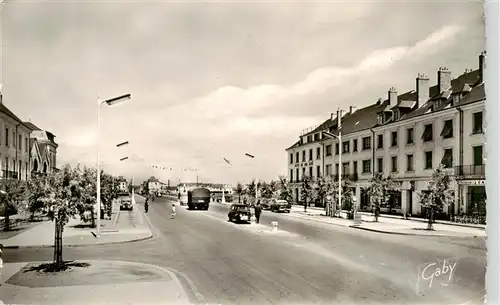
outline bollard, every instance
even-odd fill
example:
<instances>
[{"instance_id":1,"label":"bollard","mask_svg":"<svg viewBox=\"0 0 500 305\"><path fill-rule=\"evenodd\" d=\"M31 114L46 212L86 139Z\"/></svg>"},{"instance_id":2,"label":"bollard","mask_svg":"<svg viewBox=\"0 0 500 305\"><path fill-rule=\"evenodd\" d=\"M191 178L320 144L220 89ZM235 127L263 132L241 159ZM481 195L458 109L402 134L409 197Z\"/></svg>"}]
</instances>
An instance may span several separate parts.
<instances>
[{"instance_id":1,"label":"bollard","mask_svg":"<svg viewBox=\"0 0 500 305\"><path fill-rule=\"evenodd\" d=\"M277 221L273 221L272 223L271 221L272 227L272 231L274 232L278 231L278 223Z\"/></svg>"}]
</instances>

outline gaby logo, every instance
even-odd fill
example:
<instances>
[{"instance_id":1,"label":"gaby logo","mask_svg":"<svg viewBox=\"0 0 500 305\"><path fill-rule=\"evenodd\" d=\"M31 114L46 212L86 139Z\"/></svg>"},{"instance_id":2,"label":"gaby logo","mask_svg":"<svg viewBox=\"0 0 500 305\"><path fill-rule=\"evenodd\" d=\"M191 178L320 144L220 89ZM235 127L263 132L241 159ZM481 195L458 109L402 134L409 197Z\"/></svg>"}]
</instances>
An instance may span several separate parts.
<instances>
[{"instance_id":1,"label":"gaby logo","mask_svg":"<svg viewBox=\"0 0 500 305\"><path fill-rule=\"evenodd\" d=\"M428 287L431 288L434 282L439 279L442 285L446 287L448 282L451 282L458 262L453 262L453 263L448 260L443 260L442 264L440 263L429 263L423 266L419 275L419 279L424 281L424 282L428 283Z\"/></svg>"}]
</instances>

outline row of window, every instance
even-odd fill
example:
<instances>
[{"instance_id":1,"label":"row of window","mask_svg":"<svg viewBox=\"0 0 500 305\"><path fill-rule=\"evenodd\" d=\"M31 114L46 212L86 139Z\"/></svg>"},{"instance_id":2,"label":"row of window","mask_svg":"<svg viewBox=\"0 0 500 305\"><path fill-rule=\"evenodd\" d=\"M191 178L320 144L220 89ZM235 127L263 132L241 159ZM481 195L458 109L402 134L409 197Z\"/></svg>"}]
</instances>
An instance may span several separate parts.
<instances>
[{"instance_id":1,"label":"row of window","mask_svg":"<svg viewBox=\"0 0 500 305\"><path fill-rule=\"evenodd\" d=\"M473 114L473 128L472 133L474 134L483 133L483 112L478 112ZM453 120L445 120L440 136L446 139L453 137ZM424 131L421 138L422 138L423 142L428 142L433 141L433 124L426 124L424 127ZM406 144L409 145L414 144L414 128L408 128L406 132ZM362 138L362 150L371 150L371 136ZM393 131L391 134L391 147L397 147L399 143L398 142L398 131ZM377 137L377 149L384 149L384 134L379 134ZM302 160L301 162L299 152L296 152L295 157L295 163L303 162L307 161L306 149L302 153ZM350 153L350 141L344 141L342 144L342 153ZM358 139L352 139L352 152L358 152ZM325 145L325 156L332 156L332 145ZM321 147L316 147L316 159L321 159ZM339 143L335 143L335 154L339 156L340 150ZM313 149L309 149L309 161L313 160ZM290 164L294 164L294 157L293 153L290 153Z\"/></svg>"},{"instance_id":2,"label":"row of window","mask_svg":"<svg viewBox=\"0 0 500 305\"><path fill-rule=\"evenodd\" d=\"M5 157L3 167L3 177L6 178L13 178L12 172L13 173L17 173L19 174L18 179L25 177L26 181L28 179L29 165L26 161L23 168L23 163L22 161L18 161L18 166L16 169L16 163L14 159L10 163L9 157ZM12 168L10 167L12 164Z\"/></svg>"},{"instance_id":3,"label":"row of window","mask_svg":"<svg viewBox=\"0 0 500 305\"><path fill-rule=\"evenodd\" d=\"M5 139L4 143L6 147L10 147L10 143L12 143L12 147L17 148L20 152L25 151L27 154L29 147L29 141L28 137L24 137L24 148L23 145L23 136L19 133L16 137L16 131L14 130L13 129L11 134L10 131L8 127L6 127L5 130Z\"/></svg>"},{"instance_id":4,"label":"row of window","mask_svg":"<svg viewBox=\"0 0 500 305\"><path fill-rule=\"evenodd\" d=\"M484 165L483 154L483 146L475 146L473 149L473 166ZM453 165L453 148L445 149L441 161L445 168L451 168ZM434 164L433 160L434 156L433 151L424 151L424 169L427 170L432 169ZM406 157L406 172L414 172L414 154L408 154ZM362 160L362 174L370 174L372 171L371 159ZM398 156L391 156L391 172L395 173L399 172L398 161ZM384 172L384 158L377 158L377 172ZM346 175L350 174L349 168L350 162L346 162L342 164L342 173ZM325 172L327 176L332 175L332 164L327 164L325 167ZM358 162L353 160L353 174L358 174ZM321 177L321 167L316 165L316 177ZM314 177L313 168L311 165L308 175ZM293 169L290 169L290 180L293 181L294 173ZM298 179L300 173L298 168L296 168L296 179ZM306 169L305 166L302 170L302 175L306 175ZM336 173L339 173L339 165L337 162L336 167Z\"/></svg>"}]
</instances>

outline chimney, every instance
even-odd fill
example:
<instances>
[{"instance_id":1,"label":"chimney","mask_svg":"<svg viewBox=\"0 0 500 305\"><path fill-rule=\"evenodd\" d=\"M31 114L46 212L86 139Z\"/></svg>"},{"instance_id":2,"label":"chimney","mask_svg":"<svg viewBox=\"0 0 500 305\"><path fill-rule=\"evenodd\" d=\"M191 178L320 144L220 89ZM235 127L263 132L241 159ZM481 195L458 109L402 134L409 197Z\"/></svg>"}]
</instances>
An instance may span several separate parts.
<instances>
[{"instance_id":1,"label":"chimney","mask_svg":"<svg viewBox=\"0 0 500 305\"><path fill-rule=\"evenodd\" d=\"M349 109L349 114L353 114L357 109L356 106L350 106Z\"/></svg>"},{"instance_id":2,"label":"chimney","mask_svg":"<svg viewBox=\"0 0 500 305\"><path fill-rule=\"evenodd\" d=\"M416 106L417 110L421 105L423 105L428 101L430 97L429 86L429 79L425 74L419 73L416 79L417 102Z\"/></svg>"},{"instance_id":3,"label":"chimney","mask_svg":"<svg viewBox=\"0 0 500 305\"><path fill-rule=\"evenodd\" d=\"M485 62L486 56L486 51L484 51L480 54L479 59L479 76L481 84L483 81L484 83L484 73L486 66L486 60Z\"/></svg>"},{"instance_id":4,"label":"chimney","mask_svg":"<svg viewBox=\"0 0 500 305\"><path fill-rule=\"evenodd\" d=\"M398 102L398 95L396 90L395 87L391 87L389 91L388 92L388 97L389 105L392 106L396 106L396 105Z\"/></svg>"},{"instance_id":5,"label":"chimney","mask_svg":"<svg viewBox=\"0 0 500 305\"><path fill-rule=\"evenodd\" d=\"M438 71L438 79L439 93L441 93L451 88L451 71L450 71L445 67L440 67Z\"/></svg>"},{"instance_id":6,"label":"chimney","mask_svg":"<svg viewBox=\"0 0 500 305\"><path fill-rule=\"evenodd\" d=\"M0 91L0 104L3 104L2 100L3 96L3 95Z\"/></svg>"},{"instance_id":7,"label":"chimney","mask_svg":"<svg viewBox=\"0 0 500 305\"><path fill-rule=\"evenodd\" d=\"M333 121L334 119L334 113L331 113L331 115L330 120Z\"/></svg>"}]
</instances>

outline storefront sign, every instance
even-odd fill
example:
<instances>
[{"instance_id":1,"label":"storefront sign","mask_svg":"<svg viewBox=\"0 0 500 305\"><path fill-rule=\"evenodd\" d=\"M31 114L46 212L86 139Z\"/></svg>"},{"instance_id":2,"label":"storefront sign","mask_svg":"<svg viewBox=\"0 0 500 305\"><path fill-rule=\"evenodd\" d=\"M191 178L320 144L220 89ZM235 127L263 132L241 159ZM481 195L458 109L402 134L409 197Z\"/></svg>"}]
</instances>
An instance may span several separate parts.
<instances>
[{"instance_id":1,"label":"storefront sign","mask_svg":"<svg viewBox=\"0 0 500 305\"><path fill-rule=\"evenodd\" d=\"M463 180L458 183L461 185L485 185L485 180Z\"/></svg>"}]
</instances>

